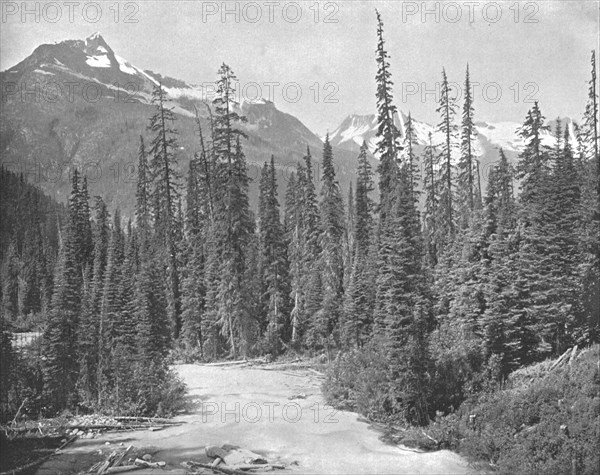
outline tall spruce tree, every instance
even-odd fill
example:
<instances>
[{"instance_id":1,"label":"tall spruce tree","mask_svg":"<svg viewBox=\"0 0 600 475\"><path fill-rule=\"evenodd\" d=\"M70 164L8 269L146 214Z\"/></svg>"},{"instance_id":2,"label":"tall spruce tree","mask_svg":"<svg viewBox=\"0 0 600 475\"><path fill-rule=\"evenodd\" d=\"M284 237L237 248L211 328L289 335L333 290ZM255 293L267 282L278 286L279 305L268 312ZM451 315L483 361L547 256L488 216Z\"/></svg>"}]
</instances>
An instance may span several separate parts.
<instances>
[{"instance_id":1,"label":"tall spruce tree","mask_svg":"<svg viewBox=\"0 0 600 475\"><path fill-rule=\"evenodd\" d=\"M76 400L76 384L78 377L78 344L77 337L82 300L83 284L83 276L80 259L80 241L78 235L80 212L80 189L78 173L73 173L72 188L69 203L68 221L62 239L54 286L50 315L43 336L43 364L44 390L48 408L52 411L57 411L73 405Z\"/></svg>"},{"instance_id":2,"label":"tall spruce tree","mask_svg":"<svg viewBox=\"0 0 600 475\"><path fill-rule=\"evenodd\" d=\"M144 240L148 238L151 222L151 179L146 150L142 134L140 136L140 143L138 151L137 183L136 194L136 223Z\"/></svg>"},{"instance_id":3,"label":"tall spruce tree","mask_svg":"<svg viewBox=\"0 0 600 475\"><path fill-rule=\"evenodd\" d=\"M344 278L343 273L343 250L341 244L343 239L345 226L343 197L336 177L333 159L333 151L327 134L324 144L322 167L322 174L320 194L320 231L322 302L321 310L314 316L311 326L314 342L318 345L330 349L332 342L337 338L333 333L339 321L342 304Z\"/></svg>"},{"instance_id":4,"label":"tall spruce tree","mask_svg":"<svg viewBox=\"0 0 600 475\"><path fill-rule=\"evenodd\" d=\"M379 177L380 207L380 221L384 222L388 210L391 206L390 198L395 192L398 169L399 152L403 149L400 143L400 132L395 123L395 117L397 113L396 107L393 103L392 81L388 54L385 48L385 42L383 36L383 22L378 11L376 9L377 23L377 35L378 41L376 54L377 70L376 77L377 89L376 93L377 103L377 142L375 153L380 162L378 169Z\"/></svg>"},{"instance_id":5,"label":"tall spruce tree","mask_svg":"<svg viewBox=\"0 0 600 475\"><path fill-rule=\"evenodd\" d=\"M440 146L438 191L439 190L438 222L437 226L441 237L440 243L449 244L455 236L456 225L455 220L454 185L453 187L454 173L454 167L452 159L452 152L454 148L455 134L455 126L453 122L456 111L455 99L452 95L452 90L449 84L445 70L443 68L442 75L441 92L439 106L436 110L441 115L441 120L438 126L438 130L443 136L443 140Z\"/></svg>"},{"instance_id":6,"label":"tall spruce tree","mask_svg":"<svg viewBox=\"0 0 600 475\"><path fill-rule=\"evenodd\" d=\"M112 351L120 332L121 314L123 308L122 293L122 267L124 259L124 234L121 227L121 218L119 210L115 210L107 254L107 260L105 272L100 316L99 341L99 352L97 376L98 385L104 390L98 394L100 405L104 404L106 399L112 390L114 380Z\"/></svg>"},{"instance_id":7,"label":"tall spruce tree","mask_svg":"<svg viewBox=\"0 0 600 475\"><path fill-rule=\"evenodd\" d=\"M439 199L438 180L438 162L439 156L436 148L433 144L431 131L428 137L428 142L423 152L423 163L424 169L423 188L425 196L424 217L423 226L427 260L432 267L436 265L438 260L439 241L438 218Z\"/></svg>"},{"instance_id":8,"label":"tall spruce tree","mask_svg":"<svg viewBox=\"0 0 600 475\"><path fill-rule=\"evenodd\" d=\"M375 288L373 280L370 276L372 255L372 246L374 242L374 220L373 215L375 204L369 195L374 191L373 175L367 155L367 145L363 141L358 158L356 190L354 206L355 224L353 247L353 260L344 299L344 318L340 328L342 341L345 345L359 347L364 345L369 339L371 335Z\"/></svg>"},{"instance_id":9,"label":"tall spruce tree","mask_svg":"<svg viewBox=\"0 0 600 475\"><path fill-rule=\"evenodd\" d=\"M285 235L287 243L287 252L289 264L289 276L291 307L290 316L290 329L291 333L290 338L292 345L296 345L300 341L301 323L303 319L303 288L302 290L303 269L302 252L304 240L301 215L302 195L303 191L299 185L299 181L296 177L296 173L292 173L288 181L285 198ZM304 172L300 163L297 164L298 175Z\"/></svg>"},{"instance_id":10,"label":"tall spruce tree","mask_svg":"<svg viewBox=\"0 0 600 475\"><path fill-rule=\"evenodd\" d=\"M79 381L78 385L83 405L92 406L98 401L98 367L100 355L100 328L103 294L109 242L110 237L109 216L106 204L100 197L96 197L94 208L93 230L94 252L94 260L92 278L86 296L82 312L82 317L79 329L79 350L81 355Z\"/></svg>"},{"instance_id":11,"label":"tall spruce tree","mask_svg":"<svg viewBox=\"0 0 600 475\"><path fill-rule=\"evenodd\" d=\"M152 181L152 202L154 206L154 225L156 237L164 247L164 264L166 268L169 285L169 305L173 337L177 339L181 329L181 308L177 240L175 235L176 227L177 208L180 197L180 187L176 151L178 147L177 142L178 131L171 126L176 118L171 108L167 107L167 96L161 84L154 87L152 98L152 102L155 106L155 113L150 119L148 130L155 134L151 143L149 168Z\"/></svg>"},{"instance_id":12,"label":"tall spruce tree","mask_svg":"<svg viewBox=\"0 0 600 475\"><path fill-rule=\"evenodd\" d=\"M283 333L285 325L285 316L288 308L287 263L283 231L280 217L274 159L273 155L269 164L265 163L261 177L260 189L261 193L259 204L259 244L261 268L260 277L263 283L263 294L264 307L267 319L266 338L268 347L273 354L279 353L282 349Z\"/></svg>"},{"instance_id":13,"label":"tall spruce tree","mask_svg":"<svg viewBox=\"0 0 600 475\"><path fill-rule=\"evenodd\" d=\"M304 295L304 309L303 322L301 319L301 327L305 327L316 318L316 313L321 309L322 299L321 266L320 257L321 253L320 232L320 219L314 180L313 163L309 147L304 157L304 167L298 168L298 184L301 193L300 200L300 207L301 227L300 231L302 264L301 269L301 285Z\"/></svg>"},{"instance_id":14,"label":"tall spruce tree","mask_svg":"<svg viewBox=\"0 0 600 475\"><path fill-rule=\"evenodd\" d=\"M462 114L460 157L458 165L459 170L458 177L458 194L460 198L460 216L462 229L468 226L472 211L482 205L478 202L477 183L475 178L476 168L476 162L474 150L474 143L476 139L477 133L474 123L474 113L472 91L469 73L469 68L467 64L464 88L465 97Z\"/></svg>"},{"instance_id":15,"label":"tall spruce tree","mask_svg":"<svg viewBox=\"0 0 600 475\"><path fill-rule=\"evenodd\" d=\"M584 324L582 325L584 329L580 338L588 342L598 342L600 338L600 194L600 162L598 130L598 101L596 60L595 49L591 53L591 77L589 82L588 97L582 123L579 139L581 150L580 174L582 178L581 221L582 236L581 245L584 258L582 268L582 299Z\"/></svg>"},{"instance_id":16,"label":"tall spruce tree","mask_svg":"<svg viewBox=\"0 0 600 475\"><path fill-rule=\"evenodd\" d=\"M521 240L519 244L519 274L516 279L528 286L528 294L523 295L518 307L527 309L528 320L525 325L537 336L537 345L533 346L529 359L539 359L565 349L565 345L569 343L568 333L573 319L573 308L567 301L563 301L564 294L554 289L559 283L554 276L556 260L561 252L557 231L557 222L561 214L555 210L555 203L552 167L553 152L542 143L542 132L548 129L536 102L528 114L523 126L520 131L526 145L519 157L517 171L521 184L519 222Z\"/></svg>"},{"instance_id":17,"label":"tall spruce tree","mask_svg":"<svg viewBox=\"0 0 600 475\"><path fill-rule=\"evenodd\" d=\"M231 355L238 355L240 339L243 343L247 336L240 333L241 329L248 328L247 322L249 315L246 307L244 294L246 286L244 279L247 259L246 250L253 233L253 224L249 206L248 191L250 181L247 172L247 164L240 140L247 136L238 126L247 120L235 111L235 95L234 86L237 80L235 74L228 65L223 64L218 72L217 91L213 104L215 108L214 129L212 145L216 159L219 164L219 179L220 189L216 201L215 213L222 222L215 224L214 230L217 234L215 239L220 262L220 266L217 295L218 303L217 308L219 329L227 341Z\"/></svg>"},{"instance_id":18,"label":"tall spruce tree","mask_svg":"<svg viewBox=\"0 0 600 475\"><path fill-rule=\"evenodd\" d=\"M405 157L405 161L404 166L409 178L409 185L415 195L415 199L417 199L417 185L421 180L419 164L419 159L415 149L418 143L413 121L411 114L409 111L405 127L404 147Z\"/></svg>"}]
</instances>

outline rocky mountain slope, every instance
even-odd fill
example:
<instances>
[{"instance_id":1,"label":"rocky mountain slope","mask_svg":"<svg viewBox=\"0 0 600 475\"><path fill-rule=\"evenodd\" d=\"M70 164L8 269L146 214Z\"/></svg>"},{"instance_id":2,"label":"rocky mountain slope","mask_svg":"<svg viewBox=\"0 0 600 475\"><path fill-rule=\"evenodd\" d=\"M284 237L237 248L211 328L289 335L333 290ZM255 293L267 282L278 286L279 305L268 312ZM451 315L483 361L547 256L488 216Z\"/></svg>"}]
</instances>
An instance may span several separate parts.
<instances>
[{"instance_id":1,"label":"rocky mountain slope","mask_svg":"<svg viewBox=\"0 0 600 475\"><path fill-rule=\"evenodd\" d=\"M41 45L26 59L0 74L2 93L2 124L0 128L0 149L3 165L10 170L24 173L29 180L60 200L65 199L70 187L68 173L76 166L87 174L92 194L102 195L112 207L119 206L125 214L131 213L136 179L137 152L140 134L149 137L146 127L154 109L150 102L153 86L161 82L166 91L177 118L176 127L179 133L181 175L186 173L188 161L199 148L195 115L197 108L204 130L208 131L208 111L203 101L210 100L210 92L200 87L135 66L114 52L101 35L95 34L84 40L69 40L54 44ZM309 146L314 157L320 161L322 141L297 118L279 110L274 103L264 100L240 101L239 109L248 119L246 126L248 138L244 148L249 164L249 175L254 179L250 195L255 200L259 173L264 161L275 155L280 184L280 195L283 196L287 179ZM353 177L356 160L355 152L336 147L334 154L341 184L345 189ZM207 83L215 78L206 78Z\"/></svg>"}]
</instances>

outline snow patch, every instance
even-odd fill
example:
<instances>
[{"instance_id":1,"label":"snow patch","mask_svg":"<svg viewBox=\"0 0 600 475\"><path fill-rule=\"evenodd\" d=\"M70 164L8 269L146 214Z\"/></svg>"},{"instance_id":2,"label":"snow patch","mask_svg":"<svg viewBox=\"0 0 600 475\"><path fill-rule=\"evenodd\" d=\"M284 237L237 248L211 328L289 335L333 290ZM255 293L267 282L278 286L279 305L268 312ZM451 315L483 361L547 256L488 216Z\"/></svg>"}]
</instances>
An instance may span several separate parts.
<instances>
[{"instance_id":1,"label":"snow patch","mask_svg":"<svg viewBox=\"0 0 600 475\"><path fill-rule=\"evenodd\" d=\"M50 75L54 76L55 74L51 72L45 71L40 69L36 69L32 72L45 75Z\"/></svg>"},{"instance_id":2,"label":"snow patch","mask_svg":"<svg viewBox=\"0 0 600 475\"><path fill-rule=\"evenodd\" d=\"M115 57L119 65L119 69L124 73L131 75L135 75L138 73L137 72L136 68L132 67L132 65L123 58L115 54Z\"/></svg>"},{"instance_id":3,"label":"snow patch","mask_svg":"<svg viewBox=\"0 0 600 475\"><path fill-rule=\"evenodd\" d=\"M89 56L86 60L86 62L89 66L99 68L110 68L111 66L110 60L107 55L102 55L98 56Z\"/></svg>"},{"instance_id":4,"label":"snow patch","mask_svg":"<svg viewBox=\"0 0 600 475\"><path fill-rule=\"evenodd\" d=\"M159 82L155 80L155 79L146 73L146 72L135 66L133 66L134 69L141 74L147 78L156 85L159 85Z\"/></svg>"},{"instance_id":5,"label":"snow patch","mask_svg":"<svg viewBox=\"0 0 600 475\"><path fill-rule=\"evenodd\" d=\"M476 129L479 134L486 138L489 142L501 147L506 150L515 152L521 150L524 144L522 139L518 135L517 131L520 127L520 124L513 122L498 122L491 124L486 124L476 125Z\"/></svg>"},{"instance_id":6,"label":"snow patch","mask_svg":"<svg viewBox=\"0 0 600 475\"><path fill-rule=\"evenodd\" d=\"M207 99L203 89L194 87L184 88L168 88L163 86L163 88L167 94L168 99L176 99L182 97L186 97L201 100L201 101Z\"/></svg>"}]
</instances>

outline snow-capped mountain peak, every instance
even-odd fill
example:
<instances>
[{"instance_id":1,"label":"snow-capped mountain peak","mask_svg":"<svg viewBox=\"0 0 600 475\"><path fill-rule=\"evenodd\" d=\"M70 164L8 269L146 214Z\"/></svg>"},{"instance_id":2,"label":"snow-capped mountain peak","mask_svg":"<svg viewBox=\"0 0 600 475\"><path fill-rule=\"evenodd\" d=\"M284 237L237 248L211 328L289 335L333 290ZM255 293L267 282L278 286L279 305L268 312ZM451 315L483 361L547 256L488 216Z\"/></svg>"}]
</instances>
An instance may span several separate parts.
<instances>
[{"instance_id":1,"label":"snow-capped mountain peak","mask_svg":"<svg viewBox=\"0 0 600 475\"><path fill-rule=\"evenodd\" d=\"M195 113L194 104L203 114L206 108L197 106L203 101L210 102L214 97L214 88L207 88L145 70L133 64L123 57L115 53L100 33L96 32L83 40L66 40L58 43L41 45L24 61L6 71L11 80L29 82L28 77L35 74L35 82L45 79L50 81L52 75L54 81L84 83L94 83L96 87L101 87L103 91L102 98L114 98L117 93L129 101L147 103L151 101L152 89L160 83L176 113L192 117ZM249 102L242 97L238 102L240 108L258 105L268 110L273 104L261 98Z\"/></svg>"},{"instance_id":2,"label":"snow-capped mountain peak","mask_svg":"<svg viewBox=\"0 0 600 475\"><path fill-rule=\"evenodd\" d=\"M475 123L477 138L475 144L476 155L482 156L491 148L502 148L507 152L517 154L524 148L525 143L518 132L522 124L510 121L490 122L479 121ZM376 147L377 120L375 114L367 115L354 114L346 117L342 122L330 135L332 145L356 152L365 140L372 154ZM424 146L428 144L429 135L431 132L433 145L442 143L443 137L435 126L411 117L415 133L417 145ZM549 130L542 132L542 144L552 147L556 142L555 134L556 120L549 121ZM408 117L405 113L401 112L395 116L395 122L403 137L405 136ZM577 142L572 119L568 118L561 118L563 130L568 127L571 144ZM456 148L458 148L458 137L456 137Z\"/></svg>"}]
</instances>

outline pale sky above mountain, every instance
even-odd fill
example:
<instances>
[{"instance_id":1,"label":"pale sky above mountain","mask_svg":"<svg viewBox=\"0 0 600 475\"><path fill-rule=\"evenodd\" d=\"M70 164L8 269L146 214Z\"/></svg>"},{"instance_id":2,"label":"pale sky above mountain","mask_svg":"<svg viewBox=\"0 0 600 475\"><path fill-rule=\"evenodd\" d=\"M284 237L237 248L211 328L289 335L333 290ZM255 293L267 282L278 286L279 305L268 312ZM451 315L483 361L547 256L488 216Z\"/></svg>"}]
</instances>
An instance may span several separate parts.
<instances>
[{"instance_id":1,"label":"pale sky above mountain","mask_svg":"<svg viewBox=\"0 0 600 475\"><path fill-rule=\"evenodd\" d=\"M222 2L168 1L121 2L117 19L115 1L99 2L101 12L90 7L83 15L83 2L73 7L70 19L68 2L52 2L61 8L61 17L49 2L24 2L32 10L40 4L37 21L34 13L22 17L21 2L0 1L2 11L0 69L5 70L28 56L39 44L56 42L66 39L83 39L98 30L117 54L139 67L198 84L214 81L219 64L226 62L233 68L250 99L256 94L258 83L263 97L273 99L278 108L295 115L315 132L333 131L347 114L367 114L375 112L375 89L376 7L383 16L387 49L391 57L396 106L419 119L433 123L437 122L435 94L422 95L423 90L434 91L444 66L450 80L463 84L466 64L470 67L472 81L480 83L474 88L476 120L521 122L530 105L525 99L538 99L546 117L569 116L579 119L584 108L590 71L590 50L598 48L599 22L599 5L598 1L478 2L428 2L377 1L227 2L227 8L237 12L223 16ZM138 22L125 22L127 15ZM338 23L325 23L326 16ZM283 92L287 84L287 101Z\"/></svg>"}]
</instances>

